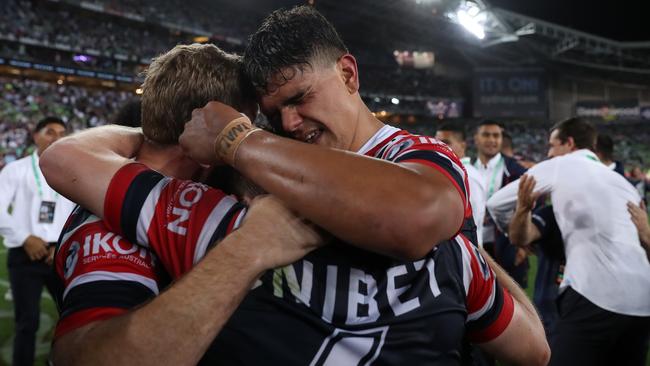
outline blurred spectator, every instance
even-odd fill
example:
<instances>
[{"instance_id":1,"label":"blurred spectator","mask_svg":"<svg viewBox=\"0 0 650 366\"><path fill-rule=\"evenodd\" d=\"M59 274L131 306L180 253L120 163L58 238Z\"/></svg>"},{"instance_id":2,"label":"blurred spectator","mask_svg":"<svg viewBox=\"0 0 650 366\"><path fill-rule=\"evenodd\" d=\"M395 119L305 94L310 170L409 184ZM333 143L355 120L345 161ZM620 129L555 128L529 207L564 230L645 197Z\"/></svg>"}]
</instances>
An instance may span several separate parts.
<instances>
[{"instance_id":1,"label":"blurred spectator","mask_svg":"<svg viewBox=\"0 0 650 366\"><path fill-rule=\"evenodd\" d=\"M40 170L38 163L41 153L57 140L65 135L66 127L63 121L55 117L46 117L35 126L33 138L37 148L31 155L8 164L0 173L0 233L4 238L4 245L8 248L7 263L14 307L15 335L13 346L13 365L34 365L35 337L39 326L40 300L43 287L46 286L52 296L56 295L58 282L51 267L56 243L64 223L73 208L73 203L61 196L48 185Z\"/></svg>"},{"instance_id":2,"label":"blurred spectator","mask_svg":"<svg viewBox=\"0 0 650 366\"><path fill-rule=\"evenodd\" d=\"M72 131L100 125L106 124L117 110L132 94L118 91L91 89L75 86L61 85L25 79L11 79L0 76L0 88L2 92L0 99L0 153L4 155L3 164L20 158L26 154L26 150L30 144L29 131L34 127L33 123L47 115L57 115L67 124Z\"/></svg>"},{"instance_id":3,"label":"blurred spectator","mask_svg":"<svg viewBox=\"0 0 650 366\"><path fill-rule=\"evenodd\" d=\"M625 173L623 163L619 161L614 161L613 154L614 156L614 142L612 138L608 135L604 133L599 133L597 140L596 147L596 155L598 156L602 163L612 170L613 170L625 177Z\"/></svg>"}]
</instances>

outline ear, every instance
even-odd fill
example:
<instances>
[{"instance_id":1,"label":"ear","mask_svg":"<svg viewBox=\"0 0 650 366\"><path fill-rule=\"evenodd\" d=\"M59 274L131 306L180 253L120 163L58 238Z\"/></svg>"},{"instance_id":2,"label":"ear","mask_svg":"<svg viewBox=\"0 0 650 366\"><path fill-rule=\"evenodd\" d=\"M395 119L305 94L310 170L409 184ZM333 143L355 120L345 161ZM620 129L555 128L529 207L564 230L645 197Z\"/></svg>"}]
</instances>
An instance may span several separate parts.
<instances>
[{"instance_id":1,"label":"ear","mask_svg":"<svg viewBox=\"0 0 650 366\"><path fill-rule=\"evenodd\" d=\"M355 58L350 54L344 54L337 62L337 68L344 83L349 93L353 94L359 91L359 79L357 63Z\"/></svg>"},{"instance_id":2,"label":"ear","mask_svg":"<svg viewBox=\"0 0 650 366\"><path fill-rule=\"evenodd\" d=\"M572 138L574 137L568 136L567 139L566 143L570 150L571 151L577 150L575 143L575 140Z\"/></svg>"}]
</instances>

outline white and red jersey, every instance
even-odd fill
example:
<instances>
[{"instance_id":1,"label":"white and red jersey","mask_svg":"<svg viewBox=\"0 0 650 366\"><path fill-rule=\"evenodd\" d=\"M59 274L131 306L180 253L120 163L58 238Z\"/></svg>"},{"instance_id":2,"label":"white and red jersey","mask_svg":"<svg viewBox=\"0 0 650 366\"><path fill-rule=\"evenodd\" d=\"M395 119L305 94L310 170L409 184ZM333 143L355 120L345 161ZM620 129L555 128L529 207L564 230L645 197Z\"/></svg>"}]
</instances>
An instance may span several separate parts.
<instances>
[{"instance_id":1,"label":"white and red jersey","mask_svg":"<svg viewBox=\"0 0 650 366\"><path fill-rule=\"evenodd\" d=\"M155 257L148 249L131 243L121 236L109 231L102 220L81 207L77 207L70 216L61 234L55 256L54 264L56 272L63 285L56 297L60 318L55 331L55 340L68 332L92 322L113 317L124 313L157 295L169 283L169 277L160 271Z\"/></svg>"},{"instance_id":2,"label":"white and red jersey","mask_svg":"<svg viewBox=\"0 0 650 366\"><path fill-rule=\"evenodd\" d=\"M457 364L462 357L463 339L482 342L497 338L509 324L514 308L511 295L499 285L494 274L465 233L472 233L464 224L455 237L443 243L432 243L432 251L420 261L404 262L362 250L341 241L318 249L294 264L266 272L261 279L261 284L251 291L218 336L206 357L209 363L235 365L279 364L294 365L361 364ZM108 190L105 214L108 227L131 241L140 243L157 254L162 264L175 278L188 270L205 254L205 248L228 233L242 218L243 207L219 191L194 183L165 178L137 164L130 164L117 173ZM360 153L397 163L423 164L439 171L451 180L464 203L467 219L471 221L471 210L467 196L467 177L461 163L445 145L431 138L411 135L404 131L385 127L380 130Z\"/></svg>"},{"instance_id":3,"label":"white and red jersey","mask_svg":"<svg viewBox=\"0 0 650 366\"><path fill-rule=\"evenodd\" d=\"M110 230L125 237L130 241L152 250L160 260L167 271L175 278L188 271L202 258L210 247L239 225L244 216L245 206L234 197L200 183L165 177L141 164L133 163L121 168L113 178L106 195L104 220Z\"/></svg>"}]
</instances>

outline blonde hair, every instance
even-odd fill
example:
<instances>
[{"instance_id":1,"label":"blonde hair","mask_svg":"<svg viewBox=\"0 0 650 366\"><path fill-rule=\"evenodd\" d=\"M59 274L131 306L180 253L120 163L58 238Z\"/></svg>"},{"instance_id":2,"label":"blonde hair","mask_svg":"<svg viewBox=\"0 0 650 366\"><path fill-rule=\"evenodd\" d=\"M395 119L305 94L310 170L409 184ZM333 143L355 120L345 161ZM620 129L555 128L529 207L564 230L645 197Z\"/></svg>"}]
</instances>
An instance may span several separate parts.
<instances>
[{"instance_id":1,"label":"blonde hair","mask_svg":"<svg viewBox=\"0 0 650 366\"><path fill-rule=\"evenodd\" d=\"M241 57L224 51L212 44L192 44L190 45L178 45L169 51L155 58L147 70L142 88L142 124L143 132L148 139L161 144L176 144L186 122L190 120L192 111L196 108L202 107L210 101L215 100L230 105L239 110L255 104L255 91L249 81L243 76Z\"/></svg>"}]
</instances>

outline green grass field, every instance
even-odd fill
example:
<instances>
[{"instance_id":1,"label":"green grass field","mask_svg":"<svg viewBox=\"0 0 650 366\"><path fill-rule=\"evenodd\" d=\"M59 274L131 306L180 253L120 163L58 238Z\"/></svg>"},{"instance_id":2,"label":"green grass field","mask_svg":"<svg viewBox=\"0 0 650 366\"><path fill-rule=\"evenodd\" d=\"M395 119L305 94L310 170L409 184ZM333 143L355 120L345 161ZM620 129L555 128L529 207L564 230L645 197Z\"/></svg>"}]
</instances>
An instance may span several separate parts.
<instances>
[{"instance_id":1,"label":"green grass field","mask_svg":"<svg viewBox=\"0 0 650 366\"><path fill-rule=\"evenodd\" d=\"M0 236L0 366L7 366L11 365L11 358L14 329L13 318L13 303L5 300L5 294L9 286L6 262L6 257L7 251L2 244L2 239ZM58 317L55 305L48 293L44 290L42 298L40 324L39 330L37 335L36 356L36 360L35 365L46 365L47 356L49 352L54 326ZM532 298L533 288L537 264L536 257L532 256L531 259L529 275L529 285L526 291L529 297ZM646 366L650 366L650 357L647 358Z\"/></svg>"}]
</instances>

